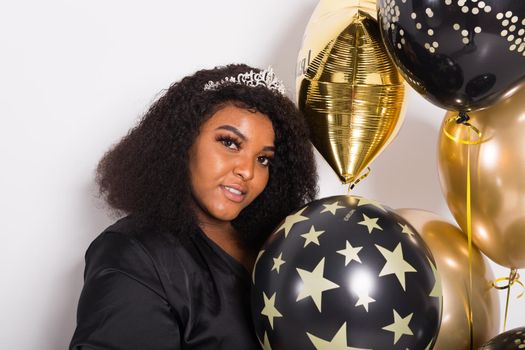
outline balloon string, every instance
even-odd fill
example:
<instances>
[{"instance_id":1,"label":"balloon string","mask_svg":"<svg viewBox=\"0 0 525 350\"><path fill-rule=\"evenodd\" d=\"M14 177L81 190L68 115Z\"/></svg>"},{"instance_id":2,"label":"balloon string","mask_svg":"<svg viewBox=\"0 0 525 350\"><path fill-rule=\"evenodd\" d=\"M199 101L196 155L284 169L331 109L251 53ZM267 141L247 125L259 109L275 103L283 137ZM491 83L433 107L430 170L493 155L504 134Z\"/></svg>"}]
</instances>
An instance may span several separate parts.
<instances>
[{"instance_id":1,"label":"balloon string","mask_svg":"<svg viewBox=\"0 0 525 350\"><path fill-rule=\"evenodd\" d=\"M362 175L355 181L351 184L350 185L348 189L348 193L350 193L350 192L358 183L364 179L369 175L371 171L370 167L367 167L367 172Z\"/></svg>"},{"instance_id":2,"label":"balloon string","mask_svg":"<svg viewBox=\"0 0 525 350\"><path fill-rule=\"evenodd\" d=\"M467 167L466 190L466 198L467 220L468 251L469 277L469 317L468 315L469 323L470 347L473 350L473 327L474 329L473 320L472 295L473 294L472 271L472 235L471 200L471 183L470 160L470 147L467 147ZM467 146L471 144L470 141L470 133L471 129L469 126L468 130L468 134L467 138L468 142Z\"/></svg>"},{"instance_id":3,"label":"balloon string","mask_svg":"<svg viewBox=\"0 0 525 350\"><path fill-rule=\"evenodd\" d=\"M469 327L470 349L473 350L474 329L473 320L472 295L473 291L472 271L473 267L472 246L472 225L471 202L471 167L470 165L471 151L470 147L467 147L466 192L466 217L468 244L468 269L469 273L468 290L468 317ZM482 139L482 134L479 129L468 122L470 118L466 112L460 112L457 116L447 118L446 120L443 129L445 135L454 142L468 146L480 144ZM460 138L460 136L455 136L448 130L451 124L458 124L467 127L467 139L465 140ZM477 140L471 140L471 130L477 135Z\"/></svg>"},{"instance_id":4,"label":"balloon string","mask_svg":"<svg viewBox=\"0 0 525 350\"><path fill-rule=\"evenodd\" d=\"M516 269L512 268L509 273L509 277L503 277L499 278L492 282L492 286L496 289L501 290L507 290L506 300L504 320L504 327L503 331L505 331L507 325L508 313L510 298L511 289L514 284L519 284L522 288L522 292L515 298L520 299L525 293L525 286L520 280L520 276ZM497 284L504 281L508 281L508 283L501 286Z\"/></svg>"},{"instance_id":5,"label":"balloon string","mask_svg":"<svg viewBox=\"0 0 525 350\"><path fill-rule=\"evenodd\" d=\"M468 145L476 145L482 143L482 134L479 129L468 122L469 116L464 112L460 112L458 116L448 118L445 122L443 131L447 137L457 143ZM470 146L467 149L467 176L466 193L467 225L468 245L469 267L469 322L471 346L471 350L473 345L473 316L471 300L472 290L472 228L471 205L471 186L470 163ZM516 269L512 268L508 277L497 278L491 285L498 290L507 290L505 310L504 321L504 331L506 330L508 315L511 289L514 284L519 284L522 288L522 292L515 298L521 298L525 293L525 285L520 281L520 277ZM464 125L468 128L467 140L463 140L458 136L454 136L448 129L452 123ZM477 140L472 141L470 137L471 130L477 135ZM500 286L497 284L504 281L509 281L506 285Z\"/></svg>"}]
</instances>

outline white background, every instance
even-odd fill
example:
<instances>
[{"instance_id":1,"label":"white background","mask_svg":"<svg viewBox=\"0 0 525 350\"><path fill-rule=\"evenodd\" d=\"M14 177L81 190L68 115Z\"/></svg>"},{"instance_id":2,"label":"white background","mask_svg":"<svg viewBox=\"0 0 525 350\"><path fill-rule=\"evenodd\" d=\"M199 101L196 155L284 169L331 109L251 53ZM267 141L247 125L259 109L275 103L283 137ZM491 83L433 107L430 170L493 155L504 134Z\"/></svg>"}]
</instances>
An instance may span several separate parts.
<instances>
[{"instance_id":1,"label":"white background","mask_svg":"<svg viewBox=\"0 0 525 350\"><path fill-rule=\"evenodd\" d=\"M105 151L133 125L157 96L173 82L199 69L234 62L242 62L261 67L271 64L293 93L295 64L304 29L317 0L129 1L21 0L1 3L0 12L0 238L0 349L66 349L74 329L76 306L82 284L84 251L93 238L113 221L97 196L93 178L95 165ZM408 207L426 209L452 219L439 188L436 160L436 146L440 123L444 113L410 90L405 123L397 138L373 164L371 175L353 192L381 201L393 208ZM347 193L334 174L319 156L320 197ZM509 328L525 324L525 303L519 300L512 300ZM508 271L492 264L496 276L504 276Z\"/></svg>"}]
</instances>

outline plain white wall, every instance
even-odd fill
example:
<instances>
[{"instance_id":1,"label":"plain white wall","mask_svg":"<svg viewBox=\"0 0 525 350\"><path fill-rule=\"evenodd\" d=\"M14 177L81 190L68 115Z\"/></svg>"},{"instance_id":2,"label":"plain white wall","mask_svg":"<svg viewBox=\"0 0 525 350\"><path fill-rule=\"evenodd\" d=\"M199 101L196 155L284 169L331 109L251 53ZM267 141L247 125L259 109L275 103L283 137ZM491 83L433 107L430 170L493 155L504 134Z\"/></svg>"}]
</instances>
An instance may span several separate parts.
<instances>
[{"instance_id":1,"label":"plain white wall","mask_svg":"<svg viewBox=\"0 0 525 350\"><path fill-rule=\"evenodd\" d=\"M3 3L0 12L0 158L1 162L0 179L0 349L66 349L74 328L76 305L82 285L85 249L94 237L113 221L96 195L92 172L102 154L132 126L157 96L174 81L199 69L232 62L242 62L261 67L271 64L292 92L295 85L295 63L305 26L317 2L313 0L131 1L22 0ZM397 138L373 164L371 175L356 188L354 193L379 200L393 208L408 207L428 209L451 219L439 187L436 165L436 145L439 127L444 111L433 106L411 91L408 100L406 121ZM342 186L322 158L318 157L321 197L346 193L346 187ZM513 300L509 328L525 324L524 302ZM506 276L506 269L493 265L496 276Z\"/></svg>"}]
</instances>

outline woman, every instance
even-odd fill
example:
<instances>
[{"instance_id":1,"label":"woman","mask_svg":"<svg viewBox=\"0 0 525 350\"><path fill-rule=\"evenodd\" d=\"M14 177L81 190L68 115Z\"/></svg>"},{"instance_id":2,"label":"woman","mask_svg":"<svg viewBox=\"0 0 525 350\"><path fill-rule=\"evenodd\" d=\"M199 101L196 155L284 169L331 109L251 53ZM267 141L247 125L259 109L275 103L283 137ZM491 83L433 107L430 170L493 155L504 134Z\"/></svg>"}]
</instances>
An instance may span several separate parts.
<instances>
[{"instance_id":1,"label":"woman","mask_svg":"<svg viewBox=\"0 0 525 350\"><path fill-rule=\"evenodd\" d=\"M79 301L76 329L70 349L254 349L259 347L251 323L249 299L250 275L258 249L274 228L287 214L314 198L316 193L316 177L314 159L303 119L291 101L284 96L284 89L271 70L260 71L245 65L231 65L198 72L176 83L152 106L137 126L104 156L96 171L101 193L111 208L128 215L105 230L90 246L86 254L85 282Z\"/></svg>"}]
</instances>

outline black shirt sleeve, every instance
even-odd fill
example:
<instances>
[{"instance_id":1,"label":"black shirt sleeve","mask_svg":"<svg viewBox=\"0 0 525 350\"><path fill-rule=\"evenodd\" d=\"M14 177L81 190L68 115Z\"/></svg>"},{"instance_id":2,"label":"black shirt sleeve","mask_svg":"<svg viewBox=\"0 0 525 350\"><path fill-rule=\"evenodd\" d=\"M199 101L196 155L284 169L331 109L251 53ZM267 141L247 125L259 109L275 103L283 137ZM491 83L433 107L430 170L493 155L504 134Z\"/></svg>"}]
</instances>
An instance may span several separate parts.
<instances>
[{"instance_id":1,"label":"black shirt sleeve","mask_svg":"<svg viewBox=\"0 0 525 350\"><path fill-rule=\"evenodd\" d=\"M119 233L107 232L96 238L86 253L85 283L79 301L77 316L77 326L70 345L70 350L135 349L164 350L176 350L181 348L181 329L178 314L167 301L155 264L143 246L131 236Z\"/></svg>"}]
</instances>

